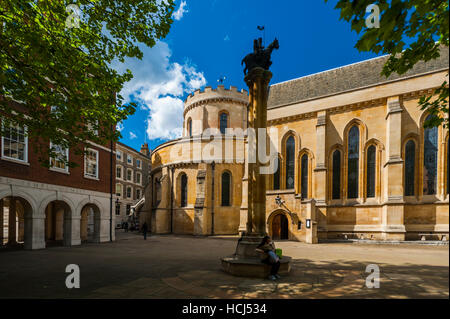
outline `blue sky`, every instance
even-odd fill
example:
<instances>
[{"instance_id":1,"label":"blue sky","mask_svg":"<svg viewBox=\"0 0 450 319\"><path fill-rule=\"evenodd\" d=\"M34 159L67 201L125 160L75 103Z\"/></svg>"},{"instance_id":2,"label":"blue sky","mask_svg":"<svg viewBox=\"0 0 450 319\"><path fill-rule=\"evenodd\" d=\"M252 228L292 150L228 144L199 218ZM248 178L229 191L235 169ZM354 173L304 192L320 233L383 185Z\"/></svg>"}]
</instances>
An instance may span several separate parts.
<instances>
[{"instance_id":1,"label":"blue sky","mask_svg":"<svg viewBox=\"0 0 450 319\"><path fill-rule=\"evenodd\" d=\"M122 92L125 97L138 103L139 107L136 112L120 126L123 137L122 142L139 150L141 144L147 141L152 149L165 141L181 135L183 102L188 94L196 89L206 86L216 87L221 76L227 77L223 85L247 89L243 79L242 58L252 51L253 39L264 34L256 29L258 25L265 25L266 45L277 37L280 43L280 49L272 54L272 84L296 78L375 57L376 55L369 53L359 53L354 47L359 35L350 30L350 24L344 21L339 21L339 11L334 9L336 1L313 0L284 0L280 1L262 0L177 0L176 16L169 35L152 48L141 47L144 53L142 61L130 60L117 69L130 68L135 76Z\"/></svg>"}]
</instances>

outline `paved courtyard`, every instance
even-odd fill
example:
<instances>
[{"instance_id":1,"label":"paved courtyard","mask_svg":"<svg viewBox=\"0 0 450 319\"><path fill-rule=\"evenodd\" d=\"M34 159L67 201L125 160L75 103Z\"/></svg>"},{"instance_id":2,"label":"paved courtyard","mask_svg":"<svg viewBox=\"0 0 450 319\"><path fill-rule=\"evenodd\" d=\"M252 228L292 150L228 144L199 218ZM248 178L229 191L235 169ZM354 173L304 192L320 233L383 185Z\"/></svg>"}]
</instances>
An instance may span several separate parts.
<instances>
[{"instance_id":1,"label":"paved courtyard","mask_svg":"<svg viewBox=\"0 0 450 319\"><path fill-rule=\"evenodd\" d=\"M0 250L0 298L449 298L449 246L397 245L378 245L335 243L309 245L297 242L277 242L277 247L282 248L284 254L294 257L291 274L277 281L234 277L221 271L220 257L233 254L236 246L236 239L200 238L177 236L152 236L146 241L135 233L118 233L116 243L89 244L74 248L54 247L38 251ZM65 269L68 264L79 264L81 275L81 289L67 289L65 285L66 274ZM367 264L376 264L381 268L380 289L369 289L365 287L366 269Z\"/></svg>"}]
</instances>

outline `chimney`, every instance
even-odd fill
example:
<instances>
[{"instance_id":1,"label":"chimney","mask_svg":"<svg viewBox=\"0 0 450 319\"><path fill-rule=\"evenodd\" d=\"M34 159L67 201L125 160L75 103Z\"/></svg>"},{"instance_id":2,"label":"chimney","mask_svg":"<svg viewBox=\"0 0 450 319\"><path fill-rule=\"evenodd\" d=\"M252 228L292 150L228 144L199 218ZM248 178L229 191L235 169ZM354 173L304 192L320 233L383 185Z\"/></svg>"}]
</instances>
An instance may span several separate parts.
<instances>
[{"instance_id":1,"label":"chimney","mask_svg":"<svg viewBox=\"0 0 450 319\"><path fill-rule=\"evenodd\" d=\"M140 152L141 153L148 157L150 156L150 151L148 145L148 143L144 143L141 147Z\"/></svg>"}]
</instances>

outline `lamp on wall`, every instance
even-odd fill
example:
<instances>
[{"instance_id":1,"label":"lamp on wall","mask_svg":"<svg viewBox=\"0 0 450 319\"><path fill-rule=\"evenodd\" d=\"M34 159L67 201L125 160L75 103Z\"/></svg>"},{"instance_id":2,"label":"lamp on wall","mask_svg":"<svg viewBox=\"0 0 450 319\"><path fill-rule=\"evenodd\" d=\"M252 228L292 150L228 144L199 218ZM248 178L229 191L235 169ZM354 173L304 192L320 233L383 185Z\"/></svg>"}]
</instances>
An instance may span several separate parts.
<instances>
[{"instance_id":1,"label":"lamp on wall","mask_svg":"<svg viewBox=\"0 0 450 319\"><path fill-rule=\"evenodd\" d=\"M285 203L285 200L284 202L278 194L277 197L275 199L276 204L280 207L284 205L283 204Z\"/></svg>"}]
</instances>

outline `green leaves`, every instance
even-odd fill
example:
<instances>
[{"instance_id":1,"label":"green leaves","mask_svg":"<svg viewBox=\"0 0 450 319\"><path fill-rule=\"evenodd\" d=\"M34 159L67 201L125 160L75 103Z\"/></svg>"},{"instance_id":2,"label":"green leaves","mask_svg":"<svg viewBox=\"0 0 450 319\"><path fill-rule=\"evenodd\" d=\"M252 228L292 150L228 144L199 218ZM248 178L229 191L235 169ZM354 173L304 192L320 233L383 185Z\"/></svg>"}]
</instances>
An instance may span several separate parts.
<instances>
[{"instance_id":1,"label":"green leaves","mask_svg":"<svg viewBox=\"0 0 450 319\"><path fill-rule=\"evenodd\" d=\"M375 2L371 0L339 0L335 8L340 10L342 20L351 21L351 29L362 34L355 46L359 51L373 52L377 54L381 53L391 55L383 67L382 74L387 77L394 73L404 74L420 61L427 61L438 58L440 45L449 47L449 6L448 1L436 0L383 0ZM439 97L433 99L433 95L420 98L419 106L423 109L438 116L438 120L425 125L443 125L448 128L449 120L445 115L448 111L448 84L444 83L435 93ZM380 28L367 28L365 23L366 9L370 4L376 4L380 9ZM411 42L408 48L406 42Z\"/></svg>"},{"instance_id":2,"label":"green leaves","mask_svg":"<svg viewBox=\"0 0 450 319\"><path fill-rule=\"evenodd\" d=\"M30 139L43 142L48 147L42 147L37 143L30 143L40 154L44 163L48 163L49 154L48 145L49 140L65 147L75 148L82 150L88 140L104 145L109 145L110 140L117 140L121 133L114 130L115 125L134 113L136 105L132 103L125 104L123 97L116 93L120 92L124 84L132 78L131 71L121 74L108 66L115 60L123 61L125 57L143 58L138 44L143 43L148 46L152 46L167 35L170 29L174 4L173 0L129 0L125 1L105 0L80 0L75 2L81 10L79 28L68 28L65 21L71 13L66 12L66 6L74 2L60 0L44 1L17 0L0 2L0 112L3 118L8 118L14 123L27 126ZM98 135L87 129L87 124L99 130ZM15 109L25 112L26 116L14 114Z\"/></svg>"}]
</instances>

